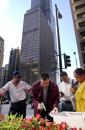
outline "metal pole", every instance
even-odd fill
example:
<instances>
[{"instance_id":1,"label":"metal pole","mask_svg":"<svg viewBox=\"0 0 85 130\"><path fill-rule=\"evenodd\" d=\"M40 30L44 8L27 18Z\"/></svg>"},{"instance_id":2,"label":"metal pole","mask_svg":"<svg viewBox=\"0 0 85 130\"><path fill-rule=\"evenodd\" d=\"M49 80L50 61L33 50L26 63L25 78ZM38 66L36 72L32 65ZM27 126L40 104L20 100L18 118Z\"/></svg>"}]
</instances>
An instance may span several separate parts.
<instances>
[{"instance_id":1,"label":"metal pole","mask_svg":"<svg viewBox=\"0 0 85 130\"><path fill-rule=\"evenodd\" d=\"M74 56L75 55L76 67L77 69L78 67L77 62L76 53L77 52L73 52Z\"/></svg>"},{"instance_id":2,"label":"metal pole","mask_svg":"<svg viewBox=\"0 0 85 130\"><path fill-rule=\"evenodd\" d=\"M59 19L58 14L59 13L56 3L55 5L56 13L56 17L57 29L57 33L58 41L58 45L59 57L59 61L60 73L62 73L62 64L61 51L60 39L59 30L58 17Z\"/></svg>"}]
</instances>

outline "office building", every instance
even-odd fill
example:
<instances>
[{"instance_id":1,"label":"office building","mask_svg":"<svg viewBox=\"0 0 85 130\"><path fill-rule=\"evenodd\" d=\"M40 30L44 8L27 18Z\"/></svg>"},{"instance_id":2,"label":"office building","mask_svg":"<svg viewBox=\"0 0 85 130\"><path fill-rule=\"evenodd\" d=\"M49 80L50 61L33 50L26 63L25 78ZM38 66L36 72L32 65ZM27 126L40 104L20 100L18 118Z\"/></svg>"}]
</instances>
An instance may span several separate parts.
<instances>
[{"instance_id":1,"label":"office building","mask_svg":"<svg viewBox=\"0 0 85 130\"><path fill-rule=\"evenodd\" d=\"M4 52L4 40L1 36L0 39L0 66L1 68L3 64Z\"/></svg>"},{"instance_id":2,"label":"office building","mask_svg":"<svg viewBox=\"0 0 85 130\"><path fill-rule=\"evenodd\" d=\"M2 85L3 83L3 87L8 81L8 69L9 65L7 63L4 67L3 80Z\"/></svg>"},{"instance_id":3,"label":"office building","mask_svg":"<svg viewBox=\"0 0 85 130\"><path fill-rule=\"evenodd\" d=\"M55 48L55 31L54 25L55 27L55 21L51 11L51 1L45 0L32 0L31 3L31 9L27 11L24 17L23 31L22 38L21 51L20 66L20 70L23 76L23 78L27 83L31 84L35 81L40 78L40 74L43 72L48 72L50 76L53 80L56 80L56 70L53 70L52 67L53 62L55 62L55 56L54 58Z\"/></svg>"},{"instance_id":4,"label":"office building","mask_svg":"<svg viewBox=\"0 0 85 130\"><path fill-rule=\"evenodd\" d=\"M77 44L79 56L80 64L81 67L85 69L85 0L70 0L70 2L72 14L74 26L76 37Z\"/></svg>"},{"instance_id":5,"label":"office building","mask_svg":"<svg viewBox=\"0 0 85 130\"><path fill-rule=\"evenodd\" d=\"M10 52L9 62L8 69L8 81L12 79L12 75L13 71L19 71L19 67L20 57L20 49L19 48L15 49L12 48Z\"/></svg>"},{"instance_id":6,"label":"office building","mask_svg":"<svg viewBox=\"0 0 85 130\"><path fill-rule=\"evenodd\" d=\"M0 67L0 89L3 85L4 73L4 67Z\"/></svg>"}]
</instances>

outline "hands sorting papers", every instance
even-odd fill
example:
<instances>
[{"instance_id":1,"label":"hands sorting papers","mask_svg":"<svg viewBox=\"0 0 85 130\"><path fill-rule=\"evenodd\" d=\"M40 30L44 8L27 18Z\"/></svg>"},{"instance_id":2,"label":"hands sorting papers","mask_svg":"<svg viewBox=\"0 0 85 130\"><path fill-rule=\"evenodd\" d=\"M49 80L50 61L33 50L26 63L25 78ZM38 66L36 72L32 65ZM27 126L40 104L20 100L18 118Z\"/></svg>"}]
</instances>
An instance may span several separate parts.
<instances>
[{"instance_id":1,"label":"hands sorting papers","mask_svg":"<svg viewBox=\"0 0 85 130\"><path fill-rule=\"evenodd\" d=\"M44 109L46 112L46 108L43 102L41 103L39 103L38 106L38 110L40 110ZM56 107L55 106L51 112L50 111L51 114L58 113L58 108Z\"/></svg>"},{"instance_id":2,"label":"hands sorting papers","mask_svg":"<svg viewBox=\"0 0 85 130\"><path fill-rule=\"evenodd\" d=\"M52 111L49 113L52 114L58 113L58 108L56 107L54 107Z\"/></svg>"},{"instance_id":3,"label":"hands sorting papers","mask_svg":"<svg viewBox=\"0 0 85 130\"><path fill-rule=\"evenodd\" d=\"M46 112L46 108L43 102L42 103L38 103L38 110L40 110L44 109Z\"/></svg>"}]
</instances>

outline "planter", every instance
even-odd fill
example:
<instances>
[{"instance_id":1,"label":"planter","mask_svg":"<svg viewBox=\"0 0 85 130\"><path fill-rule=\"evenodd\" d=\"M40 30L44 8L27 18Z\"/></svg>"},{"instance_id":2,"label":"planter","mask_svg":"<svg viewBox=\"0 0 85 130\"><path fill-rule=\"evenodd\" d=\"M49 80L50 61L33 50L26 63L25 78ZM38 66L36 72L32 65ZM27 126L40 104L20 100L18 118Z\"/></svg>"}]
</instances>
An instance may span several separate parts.
<instances>
[{"instance_id":1,"label":"planter","mask_svg":"<svg viewBox=\"0 0 85 130\"><path fill-rule=\"evenodd\" d=\"M14 116L12 115L8 116L0 115L0 130L70 130L70 128L67 124L66 122L56 123L58 122L54 123L56 122L49 122L48 120L44 120L43 117L42 119L38 113L36 116L31 118L31 119L28 118L24 119L21 117L16 117L14 114Z\"/></svg>"}]
</instances>

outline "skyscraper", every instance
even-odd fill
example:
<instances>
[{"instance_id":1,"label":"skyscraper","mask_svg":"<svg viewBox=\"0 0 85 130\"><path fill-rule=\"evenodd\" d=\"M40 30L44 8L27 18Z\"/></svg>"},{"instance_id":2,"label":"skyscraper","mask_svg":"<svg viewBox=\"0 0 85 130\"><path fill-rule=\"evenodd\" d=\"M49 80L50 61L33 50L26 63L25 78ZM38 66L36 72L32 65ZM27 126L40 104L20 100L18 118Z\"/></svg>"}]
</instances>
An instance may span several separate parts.
<instances>
[{"instance_id":1,"label":"skyscraper","mask_svg":"<svg viewBox=\"0 0 85 130\"><path fill-rule=\"evenodd\" d=\"M1 36L0 39L0 67L1 67L3 63L4 53L4 40Z\"/></svg>"},{"instance_id":2,"label":"skyscraper","mask_svg":"<svg viewBox=\"0 0 85 130\"><path fill-rule=\"evenodd\" d=\"M40 7L44 15L47 19L47 20L51 21L51 17L52 13L51 15L52 11L52 0L31 0L31 9L37 8Z\"/></svg>"},{"instance_id":3,"label":"skyscraper","mask_svg":"<svg viewBox=\"0 0 85 130\"><path fill-rule=\"evenodd\" d=\"M12 75L13 71L19 71L19 67L20 55L20 49L19 48L15 49L12 48L10 52L9 62L8 71L8 81L12 79Z\"/></svg>"},{"instance_id":4,"label":"skyscraper","mask_svg":"<svg viewBox=\"0 0 85 130\"><path fill-rule=\"evenodd\" d=\"M85 69L85 0L70 0L71 9L72 13L74 26L76 37L77 44L79 56L80 63L81 64L79 65Z\"/></svg>"},{"instance_id":5,"label":"skyscraper","mask_svg":"<svg viewBox=\"0 0 85 130\"><path fill-rule=\"evenodd\" d=\"M51 0L32 0L31 3L31 9L27 11L24 17L23 31L22 38L21 51L20 66L20 70L23 76L23 79L30 84L31 84L35 81L40 78L40 74L43 72L48 72L53 80L56 80L56 75L55 70L52 70L52 65L55 60L54 54L55 34L54 36L55 30L54 26L55 21L51 10Z\"/></svg>"},{"instance_id":6,"label":"skyscraper","mask_svg":"<svg viewBox=\"0 0 85 130\"><path fill-rule=\"evenodd\" d=\"M2 77L3 67L2 67L4 55L4 40L0 35L0 88L2 85Z\"/></svg>"}]
</instances>

